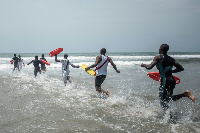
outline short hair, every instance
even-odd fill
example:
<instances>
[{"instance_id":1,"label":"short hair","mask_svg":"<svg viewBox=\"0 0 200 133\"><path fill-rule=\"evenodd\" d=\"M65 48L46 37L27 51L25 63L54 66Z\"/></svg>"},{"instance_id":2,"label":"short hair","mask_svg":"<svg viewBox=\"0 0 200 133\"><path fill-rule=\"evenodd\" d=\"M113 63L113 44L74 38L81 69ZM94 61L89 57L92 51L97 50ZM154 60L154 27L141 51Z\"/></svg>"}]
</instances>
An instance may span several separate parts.
<instances>
[{"instance_id":1,"label":"short hair","mask_svg":"<svg viewBox=\"0 0 200 133\"><path fill-rule=\"evenodd\" d=\"M169 49L169 45L167 44L163 44L161 45L161 49L164 53L168 53L167 52Z\"/></svg>"},{"instance_id":2,"label":"short hair","mask_svg":"<svg viewBox=\"0 0 200 133\"><path fill-rule=\"evenodd\" d=\"M67 58L68 56L68 54L64 54L64 58Z\"/></svg>"},{"instance_id":3,"label":"short hair","mask_svg":"<svg viewBox=\"0 0 200 133\"><path fill-rule=\"evenodd\" d=\"M44 57L44 54L42 54L42 57Z\"/></svg>"},{"instance_id":4,"label":"short hair","mask_svg":"<svg viewBox=\"0 0 200 133\"><path fill-rule=\"evenodd\" d=\"M105 54L106 53L106 49L104 48L103 47L100 51L100 52Z\"/></svg>"},{"instance_id":5,"label":"short hair","mask_svg":"<svg viewBox=\"0 0 200 133\"><path fill-rule=\"evenodd\" d=\"M38 56L36 54L35 59L38 59Z\"/></svg>"}]
</instances>

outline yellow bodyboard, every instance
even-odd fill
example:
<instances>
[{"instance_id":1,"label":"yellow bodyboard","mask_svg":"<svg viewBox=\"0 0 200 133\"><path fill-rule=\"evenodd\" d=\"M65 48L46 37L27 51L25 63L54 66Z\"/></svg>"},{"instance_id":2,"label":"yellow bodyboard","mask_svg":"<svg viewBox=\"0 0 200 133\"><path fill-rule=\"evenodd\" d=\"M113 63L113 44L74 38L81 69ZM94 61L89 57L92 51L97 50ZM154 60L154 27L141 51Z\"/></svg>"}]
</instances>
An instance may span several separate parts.
<instances>
[{"instance_id":1,"label":"yellow bodyboard","mask_svg":"<svg viewBox=\"0 0 200 133\"><path fill-rule=\"evenodd\" d=\"M93 76L96 76L96 72L94 70L90 69L86 72L89 74ZM81 67L82 68L85 70L85 68L86 68L88 67L84 64L82 64Z\"/></svg>"}]
</instances>

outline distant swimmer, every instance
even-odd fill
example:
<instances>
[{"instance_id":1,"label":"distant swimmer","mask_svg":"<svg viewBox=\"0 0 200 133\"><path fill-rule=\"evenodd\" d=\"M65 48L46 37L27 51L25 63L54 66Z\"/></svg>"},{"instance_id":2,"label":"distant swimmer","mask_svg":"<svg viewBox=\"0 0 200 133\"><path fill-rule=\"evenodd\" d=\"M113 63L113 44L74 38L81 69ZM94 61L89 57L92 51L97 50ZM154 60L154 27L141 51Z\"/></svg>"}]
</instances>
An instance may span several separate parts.
<instances>
[{"instance_id":1,"label":"distant swimmer","mask_svg":"<svg viewBox=\"0 0 200 133\"><path fill-rule=\"evenodd\" d=\"M112 63L111 64L116 71L117 73L121 73L120 72L117 68L115 64L113 62L111 58L105 55L106 54L106 50L107 49L103 48L100 50L100 54L102 55L96 57L96 60L94 64L86 68L85 71L87 71L91 68L96 67L97 73L95 80L95 85L96 91L101 92L99 93L104 93L108 95L110 97L109 91L106 91L101 88L101 86L105 79L107 74L107 69L108 63Z\"/></svg>"},{"instance_id":2,"label":"distant swimmer","mask_svg":"<svg viewBox=\"0 0 200 133\"><path fill-rule=\"evenodd\" d=\"M166 44L162 44L160 47L159 51L159 55L154 57L154 58L151 64L147 65L148 64L141 64L141 67L144 67L149 70L156 66L159 71L161 82L159 90L159 94L161 106L164 111L166 111L169 107L168 103L169 105L170 100L176 101L183 97L187 97L193 101L195 104L195 98L189 90L186 90L184 93L176 95L173 95L173 91L175 87L176 83L175 79L172 74L173 73L175 73L183 71L185 69L179 63L175 61L175 59L167 55L168 49L169 51L169 46ZM172 71L173 66L177 68L173 70Z\"/></svg>"},{"instance_id":3,"label":"distant swimmer","mask_svg":"<svg viewBox=\"0 0 200 133\"><path fill-rule=\"evenodd\" d=\"M16 67L20 73L19 64L18 65L19 59L16 55L15 53L14 56L10 62L14 61L14 66L13 73L15 70Z\"/></svg>"},{"instance_id":4,"label":"distant swimmer","mask_svg":"<svg viewBox=\"0 0 200 133\"><path fill-rule=\"evenodd\" d=\"M19 61L18 63L20 71L22 69L22 65L25 66L24 62L23 61L23 60L20 55L18 55Z\"/></svg>"},{"instance_id":5,"label":"distant swimmer","mask_svg":"<svg viewBox=\"0 0 200 133\"><path fill-rule=\"evenodd\" d=\"M26 65L28 65L32 63L33 63L34 67L35 67L34 72L35 77L36 77L38 72L41 74L41 72L39 64L43 64L42 63L39 59L38 61L38 56L35 56L35 60L33 60L29 63Z\"/></svg>"},{"instance_id":6,"label":"distant swimmer","mask_svg":"<svg viewBox=\"0 0 200 133\"><path fill-rule=\"evenodd\" d=\"M55 61L57 62L61 62L62 64L62 72L63 80L66 87L67 81L67 80L71 83L70 77L69 74L70 73L69 68L69 66L70 64L73 68L77 68L81 67L77 65L78 66L73 65L67 58L68 58L68 54L64 54L64 59L60 60L57 59L57 54L55 54Z\"/></svg>"},{"instance_id":7,"label":"distant swimmer","mask_svg":"<svg viewBox=\"0 0 200 133\"><path fill-rule=\"evenodd\" d=\"M46 72L46 68L45 63L42 62L41 66L41 70L44 72ZM44 54L41 55L43 56L39 59L41 60L48 61L44 58Z\"/></svg>"}]
</instances>

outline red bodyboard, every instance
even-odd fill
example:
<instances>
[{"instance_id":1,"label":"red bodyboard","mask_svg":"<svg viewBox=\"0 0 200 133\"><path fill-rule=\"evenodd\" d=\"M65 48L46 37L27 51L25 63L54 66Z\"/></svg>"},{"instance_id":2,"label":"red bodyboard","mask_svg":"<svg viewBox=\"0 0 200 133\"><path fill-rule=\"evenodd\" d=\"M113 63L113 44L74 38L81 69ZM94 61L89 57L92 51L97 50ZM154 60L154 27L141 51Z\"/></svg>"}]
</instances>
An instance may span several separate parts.
<instances>
[{"instance_id":1,"label":"red bodyboard","mask_svg":"<svg viewBox=\"0 0 200 133\"><path fill-rule=\"evenodd\" d=\"M15 63L14 62L14 60L10 61L11 64Z\"/></svg>"},{"instance_id":2,"label":"red bodyboard","mask_svg":"<svg viewBox=\"0 0 200 133\"><path fill-rule=\"evenodd\" d=\"M147 75L154 80L157 81L161 82L160 76L159 72L149 72ZM176 76L174 76L175 80L176 80L176 84L180 83L180 78Z\"/></svg>"},{"instance_id":3,"label":"red bodyboard","mask_svg":"<svg viewBox=\"0 0 200 133\"><path fill-rule=\"evenodd\" d=\"M63 51L63 48L58 48L54 50L49 53L50 58L51 57L56 55L54 54L58 54Z\"/></svg>"},{"instance_id":4,"label":"red bodyboard","mask_svg":"<svg viewBox=\"0 0 200 133\"><path fill-rule=\"evenodd\" d=\"M40 60L47 65L49 65L51 64L43 60Z\"/></svg>"}]
</instances>

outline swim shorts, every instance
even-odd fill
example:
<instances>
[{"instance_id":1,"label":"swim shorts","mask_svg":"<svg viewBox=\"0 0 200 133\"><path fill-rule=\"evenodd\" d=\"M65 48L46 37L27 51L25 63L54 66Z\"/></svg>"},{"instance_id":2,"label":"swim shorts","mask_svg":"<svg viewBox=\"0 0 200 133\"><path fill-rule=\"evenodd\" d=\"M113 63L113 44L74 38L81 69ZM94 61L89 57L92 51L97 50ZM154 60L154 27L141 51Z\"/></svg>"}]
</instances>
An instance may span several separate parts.
<instances>
[{"instance_id":1,"label":"swim shorts","mask_svg":"<svg viewBox=\"0 0 200 133\"><path fill-rule=\"evenodd\" d=\"M104 81L106 77L106 75L99 75L101 76L96 76L95 81L95 86L99 87L100 89L101 87L101 85Z\"/></svg>"}]
</instances>

